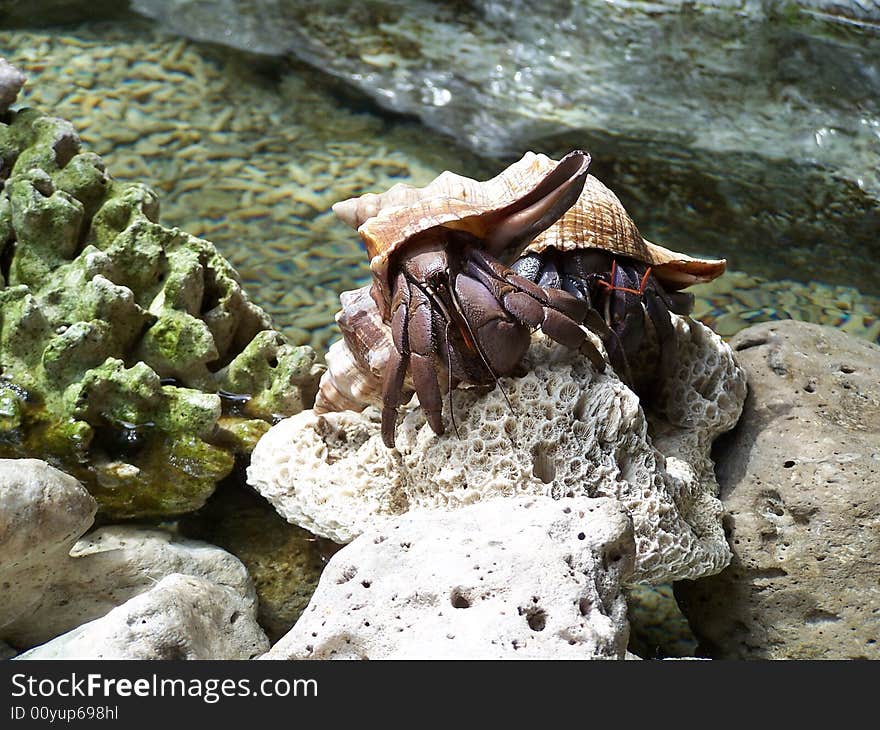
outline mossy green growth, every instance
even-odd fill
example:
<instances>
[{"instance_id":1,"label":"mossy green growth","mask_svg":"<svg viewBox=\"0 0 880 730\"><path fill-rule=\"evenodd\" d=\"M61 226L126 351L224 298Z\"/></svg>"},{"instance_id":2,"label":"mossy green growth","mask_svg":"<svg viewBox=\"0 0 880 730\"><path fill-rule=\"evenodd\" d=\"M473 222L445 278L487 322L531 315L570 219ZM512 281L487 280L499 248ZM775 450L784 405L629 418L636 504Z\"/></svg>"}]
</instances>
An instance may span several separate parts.
<instances>
[{"instance_id":1,"label":"mossy green growth","mask_svg":"<svg viewBox=\"0 0 880 730\"><path fill-rule=\"evenodd\" d=\"M266 330L257 334L238 356L218 375L226 391L251 396L241 402L241 412L255 418L274 420L289 412L299 412L305 407L301 390L291 386L300 382L316 369L316 355L310 348L292 346L284 343L283 337L276 332ZM263 383L271 383L270 387L263 387Z\"/></svg>"},{"instance_id":2,"label":"mossy green growth","mask_svg":"<svg viewBox=\"0 0 880 730\"><path fill-rule=\"evenodd\" d=\"M158 197L144 185L121 185L111 178L98 155L80 150L80 141L69 123L29 110L11 112L0 132L0 306L0 457L40 457L79 478L95 496L104 514L111 517L167 516L197 510L233 467L237 456L247 454L274 418L295 414L312 403L320 371L311 348L289 346L272 327L268 315L247 299L232 268L210 243L158 223Z\"/></svg>"}]
</instances>

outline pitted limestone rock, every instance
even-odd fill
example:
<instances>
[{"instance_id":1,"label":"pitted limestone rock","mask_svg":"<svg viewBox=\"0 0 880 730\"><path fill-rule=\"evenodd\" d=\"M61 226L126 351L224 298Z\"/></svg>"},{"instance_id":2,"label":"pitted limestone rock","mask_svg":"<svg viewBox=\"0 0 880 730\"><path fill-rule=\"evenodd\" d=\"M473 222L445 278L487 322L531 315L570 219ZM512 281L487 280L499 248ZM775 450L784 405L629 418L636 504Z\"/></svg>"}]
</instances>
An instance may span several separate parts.
<instances>
[{"instance_id":1,"label":"pitted limestone rock","mask_svg":"<svg viewBox=\"0 0 880 730\"><path fill-rule=\"evenodd\" d=\"M62 466L91 490L103 513L116 517L177 514L198 509L233 466L236 454L247 453L276 417L297 413L313 399L320 371L311 348L291 348L273 328L268 315L250 301L239 284L237 274L211 243L158 224L158 199L144 185L115 183L96 154L82 151L79 138L70 123L27 109L0 114L0 249L5 262L0 289L0 456L39 456Z\"/></svg>"},{"instance_id":2,"label":"pitted limestone rock","mask_svg":"<svg viewBox=\"0 0 880 730\"><path fill-rule=\"evenodd\" d=\"M161 579L152 589L133 598L105 615L18 656L15 660L70 659L127 659L150 660L214 659L251 659L265 652L270 644L255 619L253 604L247 606L231 588L218 585L204 578L178 574L173 574Z\"/></svg>"},{"instance_id":3,"label":"pitted limestone rock","mask_svg":"<svg viewBox=\"0 0 880 730\"><path fill-rule=\"evenodd\" d=\"M712 438L736 422L745 396L745 380L728 347L699 323L677 319L680 366L684 374L665 390L651 429L662 432L662 449L655 448L639 399L610 370L598 376L584 358L535 334L527 359L525 376L501 379L502 388L485 394L475 389L456 390L453 396L457 429L437 438L426 424L421 409L409 409L398 430L396 450L387 450L381 442L376 414L343 412L318 417L308 410L273 427L257 445L248 474L250 482L290 521L339 542L348 542L376 522L416 507L452 509L497 495L540 494L554 497L607 496L620 500L632 516L635 528L637 581L657 582L715 573L727 565L730 555L720 523L721 509L709 454ZM675 423L667 421L662 414L671 413ZM682 399L700 404L684 406Z\"/></svg>"},{"instance_id":4,"label":"pitted limestone rock","mask_svg":"<svg viewBox=\"0 0 880 730\"><path fill-rule=\"evenodd\" d=\"M20 649L26 649L48 641L85 623L101 617L130 599L149 590L165 576L177 573L205 578L215 584L228 587L239 597L244 605L254 609L256 602L254 586L244 566L237 558L216 546L175 536L166 531L132 526L109 526L98 529L76 542L37 605L10 625L0 630L0 637Z\"/></svg>"},{"instance_id":5,"label":"pitted limestone rock","mask_svg":"<svg viewBox=\"0 0 880 730\"><path fill-rule=\"evenodd\" d=\"M833 328L788 320L758 324L738 333L730 342L749 377L750 391L742 418L718 455L718 473L727 531L733 554L729 568L704 580L676 582L675 593L706 656L721 659L880 659L880 489L880 348Z\"/></svg>"},{"instance_id":6,"label":"pitted limestone rock","mask_svg":"<svg viewBox=\"0 0 880 730\"><path fill-rule=\"evenodd\" d=\"M618 502L610 499L566 498L555 500L540 496L520 496L509 499L492 499L449 512L421 508L370 529L330 559L311 603L294 627L263 659L410 659L439 658L624 659L628 634L622 583L629 579L633 566L634 545L631 520Z\"/></svg>"}]
</instances>

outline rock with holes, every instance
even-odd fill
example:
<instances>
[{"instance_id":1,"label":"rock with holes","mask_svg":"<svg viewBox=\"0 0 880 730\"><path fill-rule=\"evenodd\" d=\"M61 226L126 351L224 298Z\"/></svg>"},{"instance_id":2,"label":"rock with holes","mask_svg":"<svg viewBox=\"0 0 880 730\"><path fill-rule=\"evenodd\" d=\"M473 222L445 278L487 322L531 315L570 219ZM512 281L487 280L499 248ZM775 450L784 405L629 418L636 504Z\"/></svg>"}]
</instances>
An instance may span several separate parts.
<instances>
[{"instance_id":1,"label":"rock with holes","mask_svg":"<svg viewBox=\"0 0 880 730\"><path fill-rule=\"evenodd\" d=\"M271 659L376 659L625 658L628 634L622 583L630 579L635 558L631 519L615 499L578 497L555 500L537 495L490 499L450 512L422 508L369 529L330 559L310 604L297 624L264 658Z\"/></svg>"},{"instance_id":2,"label":"rock with holes","mask_svg":"<svg viewBox=\"0 0 880 730\"><path fill-rule=\"evenodd\" d=\"M750 391L739 427L717 448L719 481L733 557L730 567L714 577L676 584L676 594L706 655L719 658L880 659L880 439L880 348L831 328L791 321L761 324L740 332L731 342L749 378Z\"/></svg>"},{"instance_id":3,"label":"rock with holes","mask_svg":"<svg viewBox=\"0 0 880 730\"><path fill-rule=\"evenodd\" d=\"M38 605L47 586L65 569L71 545L91 526L96 510L96 502L77 480L42 461L31 459L0 459L0 638L5 638L5 628L18 618L31 612Z\"/></svg>"},{"instance_id":4,"label":"rock with holes","mask_svg":"<svg viewBox=\"0 0 880 730\"><path fill-rule=\"evenodd\" d=\"M730 555L720 524L721 510L709 450L715 437L735 424L745 395L745 380L729 349L711 330L687 318L675 317L679 368L662 387L649 421L637 397L609 369L598 375L585 358L536 334L525 361L526 375L501 379L502 390L456 389L453 397L457 427L438 438L426 424L421 408L410 408L398 430L395 450L383 446L375 414L343 412L318 417L308 410L273 427L254 450L248 480L290 521L339 542L347 542L387 517L419 506L450 510L498 495L609 496L619 500L633 517L637 550L635 580L657 582L716 573L726 565ZM444 418L451 423L447 402Z\"/></svg>"},{"instance_id":5,"label":"rock with holes","mask_svg":"<svg viewBox=\"0 0 880 730\"><path fill-rule=\"evenodd\" d=\"M248 610L253 611L256 598L253 584L243 564L234 556L215 546L202 542L181 538L161 530L127 526L111 526L101 528L80 539L70 551L70 555L46 590L37 606L0 631L0 637L20 649L33 647L105 614L130 599L150 589L163 577L175 573L201 577L232 590Z\"/></svg>"},{"instance_id":6,"label":"rock with holes","mask_svg":"<svg viewBox=\"0 0 880 730\"><path fill-rule=\"evenodd\" d=\"M253 605L243 601L235 590L195 576L172 574L159 581L152 589L133 598L105 615L18 656L15 660L80 659L249 659L265 652L269 646L268 640L256 621Z\"/></svg>"},{"instance_id":7,"label":"rock with holes","mask_svg":"<svg viewBox=\"0 0 880 730\"><path fill-rule=\"evenodd\" d=\"M185 513L201 507L219 480L231 472L237 454L247 453L278 415L293 415L312 401L319 373L312 349L290 347L273 328L268 315L250 301L231 266L210 243L158 223L159 202L146 186L115 182L99 157L85 150L71 124L30 108L0 114L0 244L3 248L0 277L0 457L38 456L61 466L88 487L105 515L124 518Z\"/></svg>"}]
</instances>

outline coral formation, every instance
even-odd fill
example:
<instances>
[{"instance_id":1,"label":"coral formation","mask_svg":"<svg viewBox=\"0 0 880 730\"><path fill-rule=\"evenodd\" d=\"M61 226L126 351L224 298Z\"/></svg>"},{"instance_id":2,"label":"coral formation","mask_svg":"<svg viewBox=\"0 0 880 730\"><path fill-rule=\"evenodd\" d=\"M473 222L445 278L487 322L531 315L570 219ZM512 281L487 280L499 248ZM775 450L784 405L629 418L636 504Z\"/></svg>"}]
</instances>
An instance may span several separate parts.
<instances>
[{"instance_id":1,"label":"coral formation","mask_svg":"<svg viewBox=\"0 0 880 730\"><path fill-rule=\"evenodd\" d=\"M319 372L312 349L287 346L265 313L249 301L238 282L236 273L210 243L157 223L159 207L156 195L143 185L115 183L97 155L83 150L71 124L28 109L11 113L0 127L0 179L5 182L0 202L0 269L2 275L0 335L0 455L42 457L80 479L97 499L102 512L119 517L177 514L198 508L233 465L235 454L249 451L274 418L299 412L313 397Z\"/></svg>"},{"instance_id":2,"label":"coral formation","mask_svg":"<svg viewBox=\"0 0 880 730\"><path fill-rule=\"evenodd\" d=\"M447 510L499 495L610 496L620 500L633 517L636 545L636 581L658 582L715 573L727 564L730 554L720 523L721 509L709 453L713 438L736 423L746 392L745 379L726 344L699 323L674 316L680 376L667 382L651 418L651 430L638 398L609 370L597 376L587 360L534 334L523 377L501 379L501 387L485 394L476 389L457 390L453 397L458 432L435 438L420 410L410 407L399 428L397 450L389 451L383 446L375 413L340 412L317 416L309 410L275 425L257 444L248 473L249 480L289 521L340 542L348 542L375 523L418 506Z\"/></svg>"}]
</instances>

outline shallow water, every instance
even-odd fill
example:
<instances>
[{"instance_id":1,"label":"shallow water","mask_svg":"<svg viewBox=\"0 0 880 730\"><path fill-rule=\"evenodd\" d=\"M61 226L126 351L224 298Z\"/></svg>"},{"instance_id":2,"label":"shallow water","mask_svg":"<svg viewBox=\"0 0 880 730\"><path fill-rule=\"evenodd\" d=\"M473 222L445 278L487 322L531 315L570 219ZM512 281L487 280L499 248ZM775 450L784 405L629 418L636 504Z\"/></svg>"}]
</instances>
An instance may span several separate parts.
<instances>
[{"instance_id":1,"label":"shallow water","mask_svg":"<svg viewBox=\"0 0 880 730\"><path fill-rule=\"evenodd\" d=\"M162 221L214 242L239 271L249 295L272 315L277 325L294 343L310 343L321 354L338 335L333 320L340 291L363 285L369 276L366 257L356 234L335 218L329 207L336 201L368 191L379 192L398 181L423 185L445 168L480 179L496 174L504 163L477 157L452 141L411 121L382 114L314 71L169 36L144 21L121 21L55 29L0 31L0 52L30 77L19 105L35 106L72 121L88 147L102 155L114 178L148 183L160 194ZM815 282L773 281L733 271L711 284L695 288L697 316L726 337L748 325L773 319L792 318L840 327L857 336L880 342L880 299L849 287L824 285L821 280L821 262L817 261ZM724 257L725 251L691 252Z\"/></svg>"}]
</instances>

